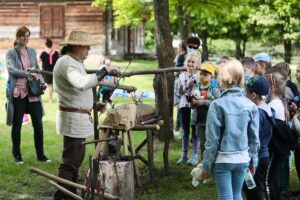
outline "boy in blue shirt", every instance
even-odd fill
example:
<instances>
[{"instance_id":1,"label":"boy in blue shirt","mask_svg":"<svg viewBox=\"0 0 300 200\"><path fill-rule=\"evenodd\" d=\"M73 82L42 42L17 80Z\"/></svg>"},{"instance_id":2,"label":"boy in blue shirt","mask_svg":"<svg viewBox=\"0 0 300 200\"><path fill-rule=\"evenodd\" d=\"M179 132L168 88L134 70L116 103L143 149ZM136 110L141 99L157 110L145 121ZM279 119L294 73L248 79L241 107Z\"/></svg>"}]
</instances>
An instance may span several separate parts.
<instances>
[{"instance_id":1,"label":"boy in blue shirt","mask_svg":"<svg viewBox=\"0 0 300 200\"><path fill-rule=\"evenodd\" d=\"M270 87L270 84L268 80L262 76L254 76L247 81L246 88L246 96L256 104L258 108L259 114L259 130L260 148L258 154L258 165L254 176L254 180L256 184L255 188L250 190L246 188L244 189L247 199L254 199L261 200L266 199L265 194L267 194L267 189L268 185L266 185L268 179L267 175L267 171L269 162L269 151L268 147L270 140L272 136L272 128L275 124L274 117L274 110L265 103L266 95L268 95ZM254 169L255 165L252 159L250 162L249 168L252 173L256 170Z\"/></svg>"}]
</instances>

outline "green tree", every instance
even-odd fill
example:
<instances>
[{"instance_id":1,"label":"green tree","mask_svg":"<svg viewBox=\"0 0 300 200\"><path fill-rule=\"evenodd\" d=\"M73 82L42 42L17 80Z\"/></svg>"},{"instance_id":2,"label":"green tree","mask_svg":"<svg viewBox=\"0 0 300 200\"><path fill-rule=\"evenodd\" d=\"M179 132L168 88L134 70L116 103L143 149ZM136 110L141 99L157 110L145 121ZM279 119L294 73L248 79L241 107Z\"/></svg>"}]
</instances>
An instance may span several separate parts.
<instances>
[{"instance_id":1,"label":"green tree","mask_svg":"<svg viewBox=\"0 0 300 200\"><path fill-rule=\"evenodd\" d=\"M284 49L284 60L289 63L291 62L292 52L292 41L299 39L300 35L300 18L299 20L300 12L300 1L296 0L270 0L263 3L264 4L257 5L251 14L251 23L256 25L256 30L261 36L261 40L273 44L279 43L283 43Z\"/></svg>"}]
</instances>

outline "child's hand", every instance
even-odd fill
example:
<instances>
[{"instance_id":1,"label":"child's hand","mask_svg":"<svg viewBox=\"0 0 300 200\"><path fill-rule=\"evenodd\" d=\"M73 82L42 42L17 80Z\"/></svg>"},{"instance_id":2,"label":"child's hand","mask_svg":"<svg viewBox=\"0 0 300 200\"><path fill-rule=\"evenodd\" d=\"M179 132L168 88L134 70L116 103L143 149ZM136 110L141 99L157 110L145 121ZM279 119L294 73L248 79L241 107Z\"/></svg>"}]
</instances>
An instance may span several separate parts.
<instances>
[{"instance_id":1,"label":"child's hand","mask_svg":"<svg viewBox=\"0 0 300 200\"><path fill-rule=\"evenodd\" d=\"M180 82L180 84L178 84L178 89L179 91L183 91L183 86Z\"/></svg>"},{"instance_id":2,"label":"child's hand","mask_svg":"<svg viewBox=\"0 0 300 200\"><path fill-rule=\"evenodd\" d=\"M203 171L202 171L200 176L204 179L207 179L211 177L210 173Z\"/></svg>"},{"instance_id":3,"label":"child's hand","mask_svg":"<svg viewBox=\"0 0 300 200\"><path fill-rule=\"evenodd\" d=\"M195 105L203 105L203 101L202 98L198 99L194 99L193 97L192 102L192 104Z\"/></svg>"},{"instance_id":4,"label":"child's hand","mask_svg":"<svg viewBox=\"0 0 300 200\"><path fill-rule=\"evenodd\" d=\"M195 81L194 80L190 80L188 84L189 89L190 88L194 87L195 83Z\"/></svg>"},{"instance_id":5,"label":"child's hand","mask_svg":"<svg viewBox=\"0 0 300 200\"><path fill-rule=\"evenodd\" d=\"M292 111L296 111L297 109L297 105L293 102L291 102L290 105L290 110Z\"/></svg>"},{"instance_id":6,"label":"child's hand","mask_svg":"<svg viewBox=\"0 0 300 200\"><path fill-rule=\"evenodd\" d=\"M294 119L299 117L300 115L300 111L298 109L297 111L294 115L293 117Z\"/></svg>"},{"instance_id":7,"label":"child's hand","mask_svg":"<svg viewBox=\"0 0 300 200\"><path fill-rule=\"evenodd\" d=\"M249 166L248 168L252 175L254 176L255 172L255 168L253 166Z\"/></svg>"}]
</instances>

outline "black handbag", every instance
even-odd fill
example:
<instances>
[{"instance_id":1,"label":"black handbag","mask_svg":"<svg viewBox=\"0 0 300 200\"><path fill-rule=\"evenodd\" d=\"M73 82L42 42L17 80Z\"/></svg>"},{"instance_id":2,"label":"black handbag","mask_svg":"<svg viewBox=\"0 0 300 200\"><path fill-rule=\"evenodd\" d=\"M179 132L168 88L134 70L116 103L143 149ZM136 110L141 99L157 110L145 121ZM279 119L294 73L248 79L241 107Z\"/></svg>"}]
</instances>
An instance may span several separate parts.
<instances>
[{"instance_id":1,"label":"black handbag","mask_svg":"<svg viewBox=\"0 0 300 200\"><path fill-rule=\"evenodd\" d=\"M39 96L43 94L44 94L44 93L41 82L39 79L35 79L31 77L27 77L27 84L29 92L32 96ZM23 65L20 54L19 53L17 49L15 47L15 50L20 61L22 65L22 68L24 68Z\"/></svg>"},{"instance_id":2,"label":"black handbag","mask_svg":"<svg viewBox=\"0 0 300 200\"><path fill-rule=\"evenodd\" d=\"M42 88L41 81L38 79L34 79L30 77L27 78L28 83L27 83L29 91L29 93L33 96L39 96L43 94L44 94L44 92Z\"/></svg>"}]
</instances>

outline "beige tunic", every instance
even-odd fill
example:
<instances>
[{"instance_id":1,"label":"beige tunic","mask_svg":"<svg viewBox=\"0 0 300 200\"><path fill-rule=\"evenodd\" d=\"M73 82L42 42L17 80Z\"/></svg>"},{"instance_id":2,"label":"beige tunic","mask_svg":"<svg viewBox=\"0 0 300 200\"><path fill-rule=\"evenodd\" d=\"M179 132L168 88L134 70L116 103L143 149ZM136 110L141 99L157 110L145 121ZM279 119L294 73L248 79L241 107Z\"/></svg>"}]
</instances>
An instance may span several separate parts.
<instances>
[{"instance_id":1,"label":"beige tunic","mask_svg":"<svg viewBox=\"0 0 300 200\"><path fill-rule=\"evenodd\" d=\"M96 74L86 74L84 64L67 55L60 57L54 67L53 74L54 87L56 92L58 96L58 105L62 107L78 109L91 110L93 106L93 95L92 88L98 85L98 82ZM72 112L66 112L58 110L56 117L56 127L57 133L66 136L77 138L86 138L94 133L93 122L91 116L87 114Z\"/></svg>"}]
</instances>

